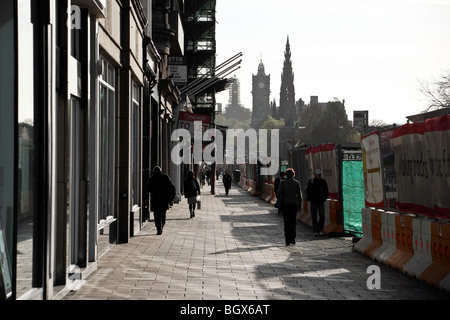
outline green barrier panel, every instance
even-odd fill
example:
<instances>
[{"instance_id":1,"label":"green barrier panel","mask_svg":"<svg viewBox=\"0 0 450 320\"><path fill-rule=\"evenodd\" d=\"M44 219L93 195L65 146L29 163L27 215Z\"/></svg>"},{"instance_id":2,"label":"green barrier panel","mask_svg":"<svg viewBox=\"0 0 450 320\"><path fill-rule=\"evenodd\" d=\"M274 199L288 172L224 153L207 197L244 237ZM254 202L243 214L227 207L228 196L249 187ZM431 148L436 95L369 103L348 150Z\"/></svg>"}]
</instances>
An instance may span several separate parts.
<instances>
[{"instance_id":1,"label":"green barrier panel","mask_svg":"<svg viewBox=\"0 0 450 320\"><path fill-rule=\"evenodd\" d=\"M364 196L364 185L362 165L362 161L343 161L342 166L342 179L343 201L344 229L353 232L362 233L362 225L361 208L365 207Z\"/></svg>"}]
</instances>

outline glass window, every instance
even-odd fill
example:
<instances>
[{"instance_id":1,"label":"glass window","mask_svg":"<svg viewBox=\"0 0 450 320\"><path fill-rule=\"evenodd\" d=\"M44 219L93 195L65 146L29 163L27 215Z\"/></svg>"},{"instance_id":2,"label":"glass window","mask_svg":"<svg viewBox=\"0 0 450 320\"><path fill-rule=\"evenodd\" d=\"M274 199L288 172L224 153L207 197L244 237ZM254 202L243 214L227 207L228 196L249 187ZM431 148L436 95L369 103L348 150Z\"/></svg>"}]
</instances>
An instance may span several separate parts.
<instances>
[{"instance_id":1,"label":"glass window","mask_svg":"<svg viewBox=\"0 0 450 320\"><path fill-rule=\"evenodd\" d=\"M12 281L11 277L13 248L14 244L13 237L13 227L15 207L14 194L15 178L14 180L15 152L15 125L16 121L15 114L16 105L15 88L14 82L16 70L16 64L14 42L15 25L14 16L14 9L13 0L2 1L0 16L0 43L10 45L0 45L0 52L0 151L0 256L0 275L4 280L7 291L8 297L12 294Z\"/></svg>"},{"instance_id":2,"label":"glass window","mask_svg":"<svg viewBox=\"0 0 450 320\"><path fill-rule=\"evenodd\" d=\"M115 67L102 57L103 73L100 78L100 155L99 164L100 168L99 195L99 209L98 222L101 223L113 217L114 213L115 169L115 113L116 93L115 89L116 77Z\"/></svg>"},{"instance_id":3,"label":"glass window","mask_svg":"<svg viewBox=\"0 0 450 320\"><path fill-rule=\"evenodd\" d=\"M100 147L99 164L99 195L98 199L99 203L98 222L98 255L99 257L107 251L116 240L111 228L111 223L114 222L115 206L114 207L115 197L115 132L116 87L115 89L117 75L115 67L104 58L101 57L102 68L103 72L100 76L99 82L100 86L99 135Z\"/></svg>"},{"instance_id":4,"label":"glass window","mask_svg":"<svg viewBox=\"0 0 450 320\"><path fill-rule=\"evenodd\" d=\"M35 157L34 134L33 77L29 77L29 70L33 70L33 30L29 15L30 9L30 5L29 1L21 1L21 6L19 6L19 22L18 26L19 42L19 69L18 132L18 181L17 244L17 297L25 293L32 288L32 260L33 236L34 198L35 194L34 189L35 166L34 161Z\"/></svg>"},{"instance_id":5,"label":"glass window","mask_svg":"<svg viewBox=\"0 0 450 320\"><path fill-rule=\"evenodd\" d=\"M141 131L140 116L140 88L133 80L132 85L132 90L131 113L131 135L130 139L131 155L131 204L133 205L137 204L138 206L140 202L140 169L141 159L140 161L141 153L141 144L140 135Z\"/></svg>"}]
</instances>

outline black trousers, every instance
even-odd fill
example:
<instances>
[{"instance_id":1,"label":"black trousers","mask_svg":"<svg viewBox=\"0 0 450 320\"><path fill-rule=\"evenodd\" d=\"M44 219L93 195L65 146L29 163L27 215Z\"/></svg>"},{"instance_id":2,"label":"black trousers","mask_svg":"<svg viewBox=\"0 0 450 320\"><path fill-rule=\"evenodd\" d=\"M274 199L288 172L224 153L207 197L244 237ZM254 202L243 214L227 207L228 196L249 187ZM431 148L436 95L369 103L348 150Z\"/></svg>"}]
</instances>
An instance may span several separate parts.
<instances>
[{"instance_id":1,"label":"black trousers","mask_svg":"<svg viewBox=\"0 0 450 320\"><path fill-rule=\"evenodd\" d=\"M164 226L166 221L166 214L167 210L158 210L154 212L154 215L155 225L158 232L162 232Z\"/></svg>"},{"instance_id":2,"label":"black trousers","mask_svg":"<svg viewBox=\"0 0 450 320\"><path fill-rule=\"evenodd\" d=\"M287 204L282 206L282 211L284 223L284 227L285 239L286 245L293 244L295 243L296 233L297 214L298 210L298 206L296 205L291 205Z\"/></svg>"},{"instance_id":3,"label":"black trousers","mask_svg":"<svg viewBox=\"0 0 450 320\"><path fill-rule=\"evenodd\" d=\"M321 203L311 203L311 210L312 224L313 232L315 233L322 232L324 227L324 222L325 218L324 213L324 204L323 202ZM317 221L317 215L319 215L319 221Z\"/></svg>"}]
</instances>

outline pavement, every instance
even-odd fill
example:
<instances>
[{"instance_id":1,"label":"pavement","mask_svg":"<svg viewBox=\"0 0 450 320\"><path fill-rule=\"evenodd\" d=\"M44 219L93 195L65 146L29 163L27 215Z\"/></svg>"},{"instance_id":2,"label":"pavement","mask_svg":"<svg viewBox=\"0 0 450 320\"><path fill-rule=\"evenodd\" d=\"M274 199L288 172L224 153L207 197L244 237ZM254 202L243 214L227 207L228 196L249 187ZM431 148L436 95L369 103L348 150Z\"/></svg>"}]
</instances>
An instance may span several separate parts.
<instances>
[{"instance_id":1,"label":"pavement","mask_svg":"<svg viewBox=\"0 0 450 320\"><path fill-rule=\"evenodd\" d=\"M353 250L352 238L323 236L315 237L310 227L298 222L296 245L285 246L282 217L273 206L233 184L229 195L225 195L222 183L217 182L215 195L211 195L205 185L202 190L202 209L196 211L196 216L190 220L188 206L185 198L168 211L166 225L162 235L157 235L153 221L146 222L141 231L126 244L116 245L99 259L97 268L73 290L64 296L61 300L153 300L216 301L259 300L264 306L264 301L327 300L449 300L449 294L369 259ZM194 314L201 309L186 309L178 311Z\"/></svg>"}]
</instances>

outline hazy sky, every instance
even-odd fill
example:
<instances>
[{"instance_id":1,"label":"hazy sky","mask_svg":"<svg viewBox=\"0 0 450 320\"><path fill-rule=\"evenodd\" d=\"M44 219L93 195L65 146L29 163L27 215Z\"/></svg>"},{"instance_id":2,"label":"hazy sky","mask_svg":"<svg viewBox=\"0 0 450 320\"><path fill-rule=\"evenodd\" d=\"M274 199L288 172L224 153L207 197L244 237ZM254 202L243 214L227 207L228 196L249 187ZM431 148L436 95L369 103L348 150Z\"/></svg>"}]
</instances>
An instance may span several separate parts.
<instances>
[{"instance_id":1,"label":"hazy sky","mask_svg":"<svg viewBox=\"0 0 450 320\"><path fill-rule=\"evenodd\" d=\"M321 103L335 99L344 100L349 119L353 119L353 110L369 110L369 122L376 119L391 123L402 124L406 122L406 116L419 113L427 107L427 100L420 90L419 81L431 81L439 79L440 75L450 71L450 0L236 0L218 0L216 10L217 65L240 52L243 53L242 67L235 74L241 84L241 103L248 108L252 109L252 74L256 74L261 57L267 74L271 75L271 101L275 100L278 106L286 40L289 35L291 49L296 101L301 98L308 104L311 96L318 96ZM227 106L229 94L228 89L217 95L217 102Z\"/></svg>"}]
</instances>

